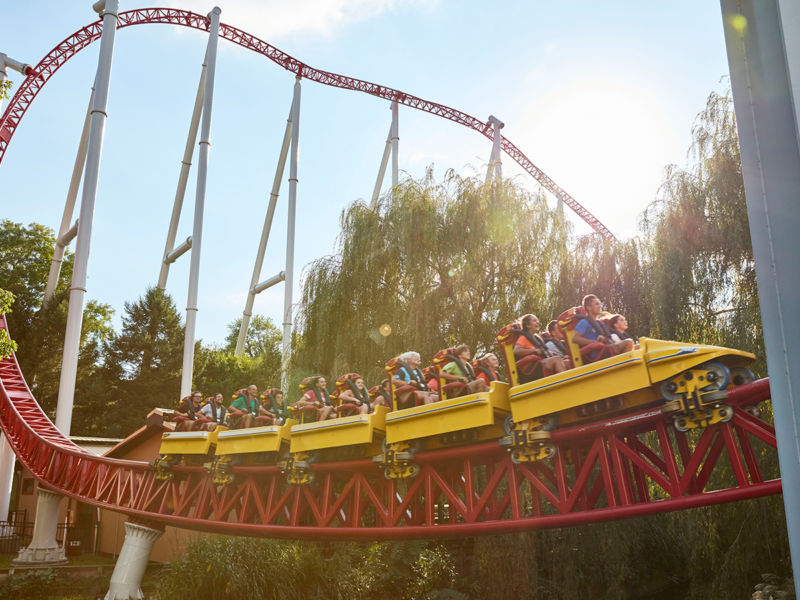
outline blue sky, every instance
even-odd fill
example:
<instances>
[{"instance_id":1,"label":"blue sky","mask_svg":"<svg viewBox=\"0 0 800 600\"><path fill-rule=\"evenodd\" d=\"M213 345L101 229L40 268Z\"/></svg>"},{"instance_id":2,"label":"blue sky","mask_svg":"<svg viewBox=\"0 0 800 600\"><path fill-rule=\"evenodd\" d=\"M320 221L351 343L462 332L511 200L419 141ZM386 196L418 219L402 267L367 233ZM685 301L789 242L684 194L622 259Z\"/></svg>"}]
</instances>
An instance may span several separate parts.
<instances>
[{"instance_id":1,"label":"blue sky","mask_svg":"<svg viewBox=\"0 0 800 600\"><path fill-rule=\"evenodd\" d=\"M513 1L498 3L433 0L310 0L290 2L219 0L223 22L244 29L314 67L379 83L462 110L484 120L492 113L505 122L504 135L622 239L635 235L638 214L655 198L666 164L686 165L692 123L710 91L722 89L727 67L719 4L716 0L675 0L670 3ZM90 261L87 297L111 304L117 310L116 324L124 301L134 299L156 281L207 34L163 25L143 25L118 31ZM197 332L206 343L222 343L228 322L241 316L292 93L293 76L267 59L221 40L215 92ZM295 300L299 297L300 268L334 251L340 213L351 201L371 195L390 120L389 102L304 81L301 108ZM25 116L0 167L0 215L15 221L58 227L100 46L95 43L67 63L46 85ZM439 177L450 167L463 174L483 173L492 144L478 133L424 113L400 107L400 176L420 177L430 163ZM88 0L43 0L6 6L0 24L0 52L34 65L56 44L96 18ZM284 264L287 183L284 178L261 279L279 272ZM172 267L168 287L181 310L185 309L189 262L187 254ZM279 285L258 296L254 311L282 321L283 287ZM196 172L193 168L177 239L190 236ZM504 173L534 191L538 185L504 156ZM185 0L156 3L206 13L214 4ZM121 11L150 6L122 0ZM589 229L576 221L577 234Z\"/></svg>"}]
</instances>

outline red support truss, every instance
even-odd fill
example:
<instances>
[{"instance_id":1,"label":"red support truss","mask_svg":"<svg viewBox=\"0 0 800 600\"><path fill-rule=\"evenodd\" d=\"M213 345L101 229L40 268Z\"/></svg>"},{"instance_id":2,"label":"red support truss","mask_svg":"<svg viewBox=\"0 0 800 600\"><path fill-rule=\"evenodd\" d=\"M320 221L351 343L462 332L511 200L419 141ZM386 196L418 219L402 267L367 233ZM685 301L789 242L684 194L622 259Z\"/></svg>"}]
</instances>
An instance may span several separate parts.
<instances>
[{"instance_id":1,"label":"red support truss","mask_svg":"<svg viewBox=\"0 0 800 600\"><path fill-rule=\"evenodd\" d=\"M387 87L358 79L316 69L305 64L253 35L225 24L220 24L220 37L265 56L283 68L301 77L326 85L365 93L399 103L452 121L475 130L493 140L493 129L491 125L461 111ZM68 37L43 58L21 84L0 120L0 164L3 159L8 145L28 107L47 81L66 61L100 37L102 30L102 21L96 21ZM506 138L502 136L502 149L541 185L563 202L605 239L614 240L614 235L598 219L526 157L522 151ZM208 31L208 22L205 16L179 9L147 8L119 13L118 28L142 24L170 24Z\"/></svg>"},{"instance_id":2,"label":"red support truss","mask_svg":"<svg viewBox=\"0 0 800 600\"><path fill-rule=\"evenodd\" d=\"M733 390L728 397L735 410L733 420L691 434L676 431L657 408L605 421L556 431L552 440L559 450L552 461L514 465L508 453L493 442L420 454L421 474L412 480L388 481L371 460L314 464L315 484L290 486L275 466L237 467L235 484L216 487L203 467L175 467L172 481L160 481L148 463L98 457L85 452L61 435L35 402L14 356L0 361L0 425L20 461L47 488L85 502L159 524L228 534L300 539L400 539L479 535L575 525L645 515L758 497L781 492L781 481L774 472L765 472L761 462L776 449L775 428L739 407L769 398L769 380L761 380Z\"/></svg>"}]
</instances>

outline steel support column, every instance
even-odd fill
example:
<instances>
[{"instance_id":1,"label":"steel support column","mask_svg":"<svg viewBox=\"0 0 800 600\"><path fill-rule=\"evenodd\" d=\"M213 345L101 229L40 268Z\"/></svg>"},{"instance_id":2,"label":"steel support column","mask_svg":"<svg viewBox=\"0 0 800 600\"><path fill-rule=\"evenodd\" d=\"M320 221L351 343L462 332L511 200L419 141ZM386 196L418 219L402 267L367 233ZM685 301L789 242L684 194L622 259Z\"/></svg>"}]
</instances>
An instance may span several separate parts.
<instances>
[{"instance_id":1,"label":"steel support column","mask_svg":"<svg viewBox=\"0 0 800 600\"><path fill-rule=\"evenodd\" d=\"M107 116L108 96L119 5L119 0L108 0L94 5L95 10L101 12L103 25L92 109L79 222L79 228L70 291L65 338L56 414L56 425L66 436L70 433L83 314L93 221L105 124Z\"/></svg>"},{"instance_id":2,"label":"steel support column","mask_svg":"<svg viewBox=\"0 0 800 600\"><path fill-rule=\"evenodd\" d=\"M12 565L18 566L47 563L54 564L64 563L67 561L64 548L58 545L56 538L59 507L62 495L39 487L37 497L37 506L33 532L31 543L26 547L20 550L18 556L12 561Z\"/></svg>"},{"instance_id":3,"label":"steel support column","mask_svg":"<svg viewBox=\"0 0 800 600\"><path fill-rule=\"evenodd\" d=\"M241 323L235 351L235 356L242 356L247 332L255 298L257 293L256 288L259 282L261 270L276 205L285 168L286 161L292 136L292 122L295 106L295 101L300 97L296 94L292 102L289 113L272 188L270 198L257 253L247 299Z\"/></svg>"},{"instance_id":4,"label":"steel support column","mask_svg":"<svg viewBox=\"0 0 800 600\"><path fill-rule=\"evenodd\" d=\"M292 314L292 299L294 275L294 257L296 206L298 177L299 125L301 94L301 79L298 75L295 81L292 109L291 153L290 164L287 227L287 239L285 281L284 312L282 338L281 388L287 391L288 383L288 364L291 348Z\"/></svg>"},{"instance_id":5,"label":"steel support column","mask_svg":"<svg viewBox=\"0 0 800 600\"><path fill-rule=\"evenodd\" d=\"M63 213L51 261L51 265L44 294L43 305L49 302L55 293L59 278L65 250L69 240L65 237L71 228L71 223L78 192L86 160L92 110L95 92L93 85L83 126Z\"/></svg>"},{"instance_id":6,"label":"steel support column","mask_svg":"<svg viewBox=\"0 0 800 600\"><path fill-rule=\"evenodd\" d=\"M800 516L796 510L800 503L800 371L795 367L793 358L800 355L800 279L797 267L800 245L800 148L797 89L800 84L800 54L788 50L800 46L800 11L795 3L772 0L722 0L721 6L741 152L743 174L755 263L767 361L770 375L778 453L794 573L800 573ZM800 578L795 577L796 592L800 595ZM796 76L794 92L790 72Z\"/></svg>"},{"instance_id":7,"label":"steel support column","mask_svg":"<svg viewBox=\"0 0 800 600\"><path fill-rule=\"evenodd\" d=\"M209 31L209 38L206 55L207 63L204 84L202 119L200 138L191 256L186 316L185 334L180 393L182 398L191 393L197 311L197 302L199 283L199 268L201 255L202 235L207 173L210 148L210 138L216 59L221 9L215 6L208 16L210 22Z\"/></svg>"},{"instance_id":8,"label":"steel support column","mask_svg":"<svg viewBox=\"0 0 800 600\"><path fill-rule=\"evenodd\" d=\"M201 68L201 74L199 82L188 135L179 175L167 237L164 254L162 260L157 287L161 290L165 290L171 262L167 259L173 251L184 198L190 170L194 146L196 142L203 105L208 56L207 52Z\"/></svg>"}]
</instances>

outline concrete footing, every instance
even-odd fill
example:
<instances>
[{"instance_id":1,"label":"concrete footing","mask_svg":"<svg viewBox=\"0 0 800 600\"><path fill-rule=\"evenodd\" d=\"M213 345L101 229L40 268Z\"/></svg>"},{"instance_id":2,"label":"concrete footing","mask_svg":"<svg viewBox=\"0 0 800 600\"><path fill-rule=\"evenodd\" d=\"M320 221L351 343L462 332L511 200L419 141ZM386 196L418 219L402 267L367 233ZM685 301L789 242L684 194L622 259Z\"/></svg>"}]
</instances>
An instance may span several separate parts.
<instances>
[{"instance_id":1,"label":"concrete footing","mask_svg":"<svg viewBox=\"0 0 800 600\"><path fill-rule=\"evenodd\" d=\"M109 589L103 600L115 600L144 599L140 586L142 578L147 566L153 545L164 532L137 523L125 522L126 535L110 581Z\"/></svg>"},{"instance_id":2,"label":"concrete footing","mask_svg":"<svg viewBox=\"0 0 800 600\"><path fill-rule=\"evenodd\" d=\"M39 487L38 492L36 513L32 541L27 547L20 550L17 558L12 561L12 566L29 566L49 564L65 564L67 560L64 548L58 545L56 538L58 520L59 506L62 496L56 493Z\"/></svg>"}]
</instances>

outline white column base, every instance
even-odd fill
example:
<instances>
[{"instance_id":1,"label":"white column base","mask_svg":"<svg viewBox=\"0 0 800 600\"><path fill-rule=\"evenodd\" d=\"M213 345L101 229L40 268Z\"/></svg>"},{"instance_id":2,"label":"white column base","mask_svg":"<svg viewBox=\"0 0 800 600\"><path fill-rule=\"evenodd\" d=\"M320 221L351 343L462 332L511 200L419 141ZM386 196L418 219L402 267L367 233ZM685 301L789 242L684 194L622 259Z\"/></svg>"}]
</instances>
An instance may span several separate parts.
<instances>
[{"instance_id":1,"label":"white column base","mask_svg":"<svg viewBox=\"0 0 800 600\"><path fill-rule=\"evenodd\" d=\"M58 545L56 541L56 534L58 519L59 506L62 496L56 493L39 487L38 491L36 515L32 540L29 546L20 550L17 558L12 561L12 566L28 566L38 564L63 564L67 562L64 548Z\"/></svg>"},{"instance_id":2,"label":"white column base","mask_svg":"<svg viewBox=\"0 0 800 600\"><path fill-rule=\"evenodd\" d=\"M126 533L123 546L117 560L110 582L109 589L103 600L116 600L143 599L144 597L140 587L141 581L147 566L153 545L164 532L135 523L125 522Z\"/></svg>"},{"instance_id":3,"label":"white column base","mask_svg":"<svg viewBox=\"0 0 800 600\"><path fill-rule=\"evenodd\" d=\"M15 459L15 455L10 445L4 435L0 432L0 521L4 521L8 520L10 502L14 471Z\"/></svg>"}]
</instances>

